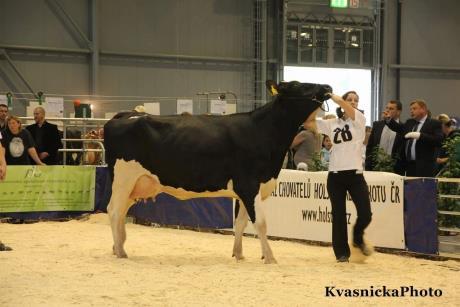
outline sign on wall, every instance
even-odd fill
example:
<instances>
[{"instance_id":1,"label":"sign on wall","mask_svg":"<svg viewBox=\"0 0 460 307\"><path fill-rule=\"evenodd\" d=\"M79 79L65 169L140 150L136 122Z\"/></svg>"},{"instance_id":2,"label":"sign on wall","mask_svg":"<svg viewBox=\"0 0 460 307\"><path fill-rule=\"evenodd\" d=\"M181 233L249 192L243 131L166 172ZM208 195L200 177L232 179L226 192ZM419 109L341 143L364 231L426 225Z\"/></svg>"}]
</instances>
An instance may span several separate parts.
<instances>
[{"instance_id":1,"label":"sign on wall","mask_svg":"<svg viewBox=\"0 0 460 307\"><path fill-rule=\"evenodd\" d=\"M177 114L180 114L178 115L185 113L193 114L193 100L191 99L177 99Z\"/></svg>"},{"instance_id":2,"label":"sign on wall","mask_svg":"<svg viewBox=\"0 0 460 307\"><path fill-rule=\"evenodd\" d=\"M290 170L282 170L278 178L276 187L271 196L262 203L267 220L268 235L273 236L327 242L332 242L332 220L331 207L327 189L327 172L306 172ZM403 177L391 173L375 172L365 172L364 175L368 185L369 194L371 199L372 221L366 231L366 236L375 246L405 249L404 232L403 207L404 196L403 191ZM347 202L347 218L349 241L352 237L352 229L356 219L356 212L354 204L348 195ZM252 225L248 232L254 233Z\"/></svg>"},{"instance_id":3,"label":"sign on wall","mask_svg":"<svg viewBox=\"0 0 460 307\"><path fill-rule=\"evenodd\" d=\"M43 107L45 108L47 117L61 117L62 119L64 112L64 98L62 97L45 97L45 103Z\"/></svg>"},{"instance_id":4,"label":"sign on wall","mask_svg":"<svg viewBox=\"0 0 460 307\"><path fill-rule=\"evenodd\" d=\"M226 114L227 106L226 108L227 102L224 100L223 100L214 99L210 100L210 113L213 114L222 115Z\"/></svg>"}]
</instances>

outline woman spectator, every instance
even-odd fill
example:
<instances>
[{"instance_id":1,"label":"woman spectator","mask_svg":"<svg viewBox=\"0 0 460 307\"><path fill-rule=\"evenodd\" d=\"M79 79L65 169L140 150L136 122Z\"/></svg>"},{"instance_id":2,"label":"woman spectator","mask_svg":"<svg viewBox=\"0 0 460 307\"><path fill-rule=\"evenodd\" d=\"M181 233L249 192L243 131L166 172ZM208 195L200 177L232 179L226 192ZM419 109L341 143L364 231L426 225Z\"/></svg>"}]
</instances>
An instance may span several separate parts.
<instances>
[{"instance_id":1,"label":"woman spectator","mask_svg":"<svg viewBox=\"0 0 460 307\"><path fill-rule=\"evenodd\" d=\"M30 165L31 163L29 156L34 160L37 165L45 165L40 159L34 146L33 138L28 130L22 129L22 125L20 119L15 116L9 116L7 120L8 128L2 135L3 137L1 141L3 146L5 150L5 155L6 161L8 165Z\"/></svg>"}]
</instances>

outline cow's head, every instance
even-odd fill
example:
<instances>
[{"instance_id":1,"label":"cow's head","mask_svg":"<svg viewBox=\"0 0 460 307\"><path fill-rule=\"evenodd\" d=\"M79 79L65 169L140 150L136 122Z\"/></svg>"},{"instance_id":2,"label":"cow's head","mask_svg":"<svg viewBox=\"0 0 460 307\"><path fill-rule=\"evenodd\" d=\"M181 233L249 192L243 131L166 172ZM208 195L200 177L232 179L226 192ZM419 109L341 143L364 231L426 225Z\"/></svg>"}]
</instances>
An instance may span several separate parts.
<instances>
[{"instance_id":1,"label":"cow's head","mask_svg":"<svg viewBox=\"0 0 460 307\"><path fill-rule=\"evenodd\" d=\"M322 104L325 100L329 99L329 93L332 93L332 89L329 85L308 83L301 83L296 81L286 82L281 82L277 85L274 81L268 80L266 83L267 88L273 96L277 96L281 98L289 98L297 100L304 100L316 102L318 106Z\"/></svg>"}]
</instances>

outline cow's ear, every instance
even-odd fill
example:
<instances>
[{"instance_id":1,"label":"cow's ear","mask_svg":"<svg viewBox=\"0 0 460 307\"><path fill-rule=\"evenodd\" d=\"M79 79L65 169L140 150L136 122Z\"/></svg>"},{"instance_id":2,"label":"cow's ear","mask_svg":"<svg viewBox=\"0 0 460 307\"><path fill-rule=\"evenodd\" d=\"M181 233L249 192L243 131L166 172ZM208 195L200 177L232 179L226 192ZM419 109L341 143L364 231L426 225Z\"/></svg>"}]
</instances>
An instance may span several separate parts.
<instances>
[{"instance_id":1,"label":"cow's ear","mask_svg":"<svg viewBox=\"0 0 460 307\"><path fill-rule=\"evenodd\" d=\"M269 91L271 96L276 96L278 93L278 85L272 80L267 80L266 82L266 86L268 90Z\"/></svg>"}]
</instances>

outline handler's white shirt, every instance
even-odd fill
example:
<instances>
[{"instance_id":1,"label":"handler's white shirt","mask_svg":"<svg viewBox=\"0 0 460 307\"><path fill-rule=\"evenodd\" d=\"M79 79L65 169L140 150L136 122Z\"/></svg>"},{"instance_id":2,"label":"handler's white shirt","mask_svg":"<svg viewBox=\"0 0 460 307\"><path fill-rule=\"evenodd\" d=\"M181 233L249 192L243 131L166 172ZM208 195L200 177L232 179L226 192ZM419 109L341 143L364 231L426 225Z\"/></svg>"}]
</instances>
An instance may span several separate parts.
<instances>
[{"instance_id":1,"label":"handler's white shirt","mask_svg":"<svg viewBox=\"0 0 460 307\"><path fill-rule=\"evenodd\" d=\"M349 118L345 120L337 118L335 119L324 120L318 119L317 122L318 132L329 136L333 144L331 150L329 166L329 171L335 171L350 170L354 169L359 170L363 170L363 153L365 134L365 125L366 121L364 115L359 111L355 109L355 121Z\"/></svg>"}]
</instances>

